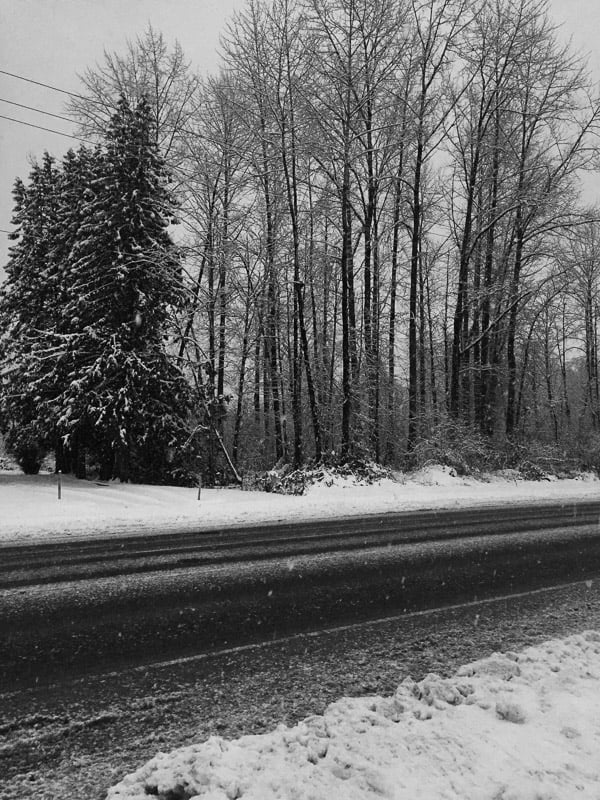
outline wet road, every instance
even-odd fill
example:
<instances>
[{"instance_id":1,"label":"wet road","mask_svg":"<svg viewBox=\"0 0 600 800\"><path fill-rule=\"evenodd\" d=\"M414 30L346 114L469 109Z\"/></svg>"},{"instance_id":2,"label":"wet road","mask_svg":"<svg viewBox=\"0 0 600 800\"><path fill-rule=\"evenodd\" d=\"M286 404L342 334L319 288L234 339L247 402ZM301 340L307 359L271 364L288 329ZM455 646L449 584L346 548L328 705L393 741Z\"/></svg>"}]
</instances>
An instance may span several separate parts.
<instances>
[{"instance_id":1,"label":"wet road","mask_svg":"<svg viewBox=\"0 0 600 800\"><path fill-rule=\"evenodd\" d=\"M74 675L197 653L335 625L585 579L600 573L600 503L579 503L394 514L348 520L259 526L195 533L177 533L5 546L0 549L0 678L4 687L26 686L69 674Z\"/></svg>"}]
</instances>

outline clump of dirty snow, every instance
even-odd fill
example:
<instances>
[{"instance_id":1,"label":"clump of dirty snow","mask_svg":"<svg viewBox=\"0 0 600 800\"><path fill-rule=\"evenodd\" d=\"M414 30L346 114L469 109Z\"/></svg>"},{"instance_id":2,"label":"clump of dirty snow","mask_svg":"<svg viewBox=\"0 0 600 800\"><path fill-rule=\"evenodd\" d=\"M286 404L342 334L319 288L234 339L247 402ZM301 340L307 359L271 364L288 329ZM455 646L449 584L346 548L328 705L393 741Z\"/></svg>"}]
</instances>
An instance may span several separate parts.
<instances>
[{"instance_id":1,"label":"clump of dirty snow","mask_svg":"<svg viewBox=\"0 0 600 800\"><path fill-rule=\"evenodd\" d=\"M331 797L358 800L381 798L439 800L596 800L600 795L600 633L589 632L562 640L554 640L518 653L496 654L462 667L453 678L445 679L433 674L418 682L406 678L391 697L343 698L329 706L322 716L309 717L292 728L280 726L272 732L229 740L218 737L169 753L161 753L109 791L106 800L144 800L148 798L191 800L318 800Z\"/></svg>"}]
</instances>

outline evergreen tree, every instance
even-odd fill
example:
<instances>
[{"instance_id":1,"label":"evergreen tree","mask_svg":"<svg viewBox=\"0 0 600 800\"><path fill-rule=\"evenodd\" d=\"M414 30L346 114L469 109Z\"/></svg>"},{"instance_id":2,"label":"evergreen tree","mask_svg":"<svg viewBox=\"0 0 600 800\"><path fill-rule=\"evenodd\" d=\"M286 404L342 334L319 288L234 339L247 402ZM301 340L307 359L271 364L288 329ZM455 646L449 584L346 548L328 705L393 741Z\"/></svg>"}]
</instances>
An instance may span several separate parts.
<instances>
[{"instance_id":1,"label":"evergreen tree","mask_svg":"<svg viewBox=\"0 0 600 800\"><path fill-rule=\"evenodd\" d=\"M99 464L101 477L161 482L174 469L169 454L182 449L188 440L189 386L167 352L169 318L184 302L179 255L167 231L174 209L163 162L153 136L154 125L149 105L142 100L134 111L122 97L102 148L67 153L60 170L46 153L41 165L35 165L28 186L17 180L14 191L17 231L0 300L1 348L0 425L7 435L7 444L28 471L36 471L45 451L55 449L57 468L84 476L86 458Z\"/></svg>"},{"instance_id":2,"label":"evergreen tree","mask_svg":"<svg viewBox=\"0 0 600 800\"><path fill-rule=\"evenodd\" d=\"M0 424L6 435L6 447L12 452L26 472L37 472L45 452L52 446L53 416L49 403L49 387L43 387L39 396L35 387L41 387L40 377L48 363L46 332L54 327L59 301L61 279L51 253L56 228L59 174L52 157L45 152L41 164L34 164L27 186L18 178L13 193L15 204L13 222L18 228L12 236L15 243L10 249L10 258L6 268L7 277L0 295L0 356L2 360L0 404Z\"/></svg>"},{"instance_id":3,"label":"evergreen tree","mask_svg":"<svg viewBox=\"0 0 600 800\"><path fill-rule=\"evenodd\" d=\"M134 111L122 97L107 135L107 145L95 160L93 173L83 196L82 221L69 257L67 299L63 314L70 327L73 359L64 392L60 397L61 413L57 425L67 443L83 437L99 457L102 477L156 481L162 479L171 447L180 447L187 436L185 420L189 401L187 383L164 349L170 312L184 303L178 253L167 231L175 205L167 188L165 169L152 135L153 125L149 104L143 99Z\"/></svg>"},{"instance_id":4,"label":"evergreen tree","mask_svg":"<svg viewBox=\"0 0 600 800\"><path fill-rule=\"evenodd\" d=\"M78 334L78 317L73 315L73 287L76 282L76 275L72 267L72 256L85 221L86 207L85 199L89 191L88 187L96 176L102 157L101 148L92 151L82 146L76 153L70 149L64 158L59 183L55 230L52 242L51 258L57 266L60 277L60 294L56 296L56 313L53 326L47 328L47 367L41 375L46 390L57 402L55 408L60 409L60 399L77 368L78 358L76 350ZM68 438L57 425L55 448L57 469L67 472L73 472L79 477L85 477L85 449L86 431L82 428L70 431Z\"/></svg>"}]
</instances>

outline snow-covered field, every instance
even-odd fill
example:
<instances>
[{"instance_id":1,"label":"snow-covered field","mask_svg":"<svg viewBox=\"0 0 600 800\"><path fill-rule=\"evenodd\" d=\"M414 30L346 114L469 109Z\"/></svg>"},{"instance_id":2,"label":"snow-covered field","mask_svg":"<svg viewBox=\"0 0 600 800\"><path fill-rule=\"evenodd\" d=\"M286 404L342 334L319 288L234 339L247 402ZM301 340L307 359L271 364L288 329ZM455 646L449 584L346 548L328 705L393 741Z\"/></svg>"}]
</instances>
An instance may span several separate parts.
<instances>
[{"instance_id":1,"label":"snow-covered field","mask_svg":"<svg viewBox=\"0 0 600 800\"><path fill-rule=\"evenodd\" d=\"M251 524L266 521L325 518L431 508L454 508L458 506L600 498L600 480L590 475L578 479L545 481L520 481L508 476L491 478L487 481L456 477L448 468L430 467L410 476L400 476L398 481L386 479L372 485L358 485L351 480L332 476L313 486L303 496L287 496L229 489L203 489L199 502L197 489L119 484L115 482L106 485L62 477L62 498L58 500L56 476L49 474L29 477L15 472L0 472L0 541L100 534L116 534L127 531L199 529L225 525Z\"/></svg>"},{"instance_id":2,"label":"snow-covered field","mask_svg":"<svg viewBox=\"0 0 600 800\"><path fill-rule=\"evenodd\" d=\"M497 654L465 666L451 680L432 675L417 683L405 678L392 697L343 698L329 706L323 715L310 717L291 729L280 725L275 731L230 741L217 737L167 754L161 753L109 791L106 800L146 800L150 797L196 800L303 800L392 798L404 800L599 800L600 788L600 632L589 632L514 653Z\"/></svg>"}]
</instances>

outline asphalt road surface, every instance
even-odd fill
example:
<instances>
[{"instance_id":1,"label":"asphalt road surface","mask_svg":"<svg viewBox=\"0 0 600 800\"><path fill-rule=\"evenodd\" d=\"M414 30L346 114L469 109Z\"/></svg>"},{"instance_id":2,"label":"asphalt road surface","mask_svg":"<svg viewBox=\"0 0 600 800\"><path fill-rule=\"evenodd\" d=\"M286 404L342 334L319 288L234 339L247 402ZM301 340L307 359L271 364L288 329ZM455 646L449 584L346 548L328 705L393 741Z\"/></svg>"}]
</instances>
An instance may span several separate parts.
<instances>
[{"instance_id":1,"label":"asphalt road surface","mask_svg":"<svg viewBox=\"0 0 600 800\"><path fill-rule=\"evenodd\" d=\"M393 514L295 524L275 524L193 533L174 533L1 546L0 551L0 682L6 688L51 682L58 676L84 674L200 653L358 621L584 580L600 573L600 502L574 503Z\"/></svg>"}]
</instances>

